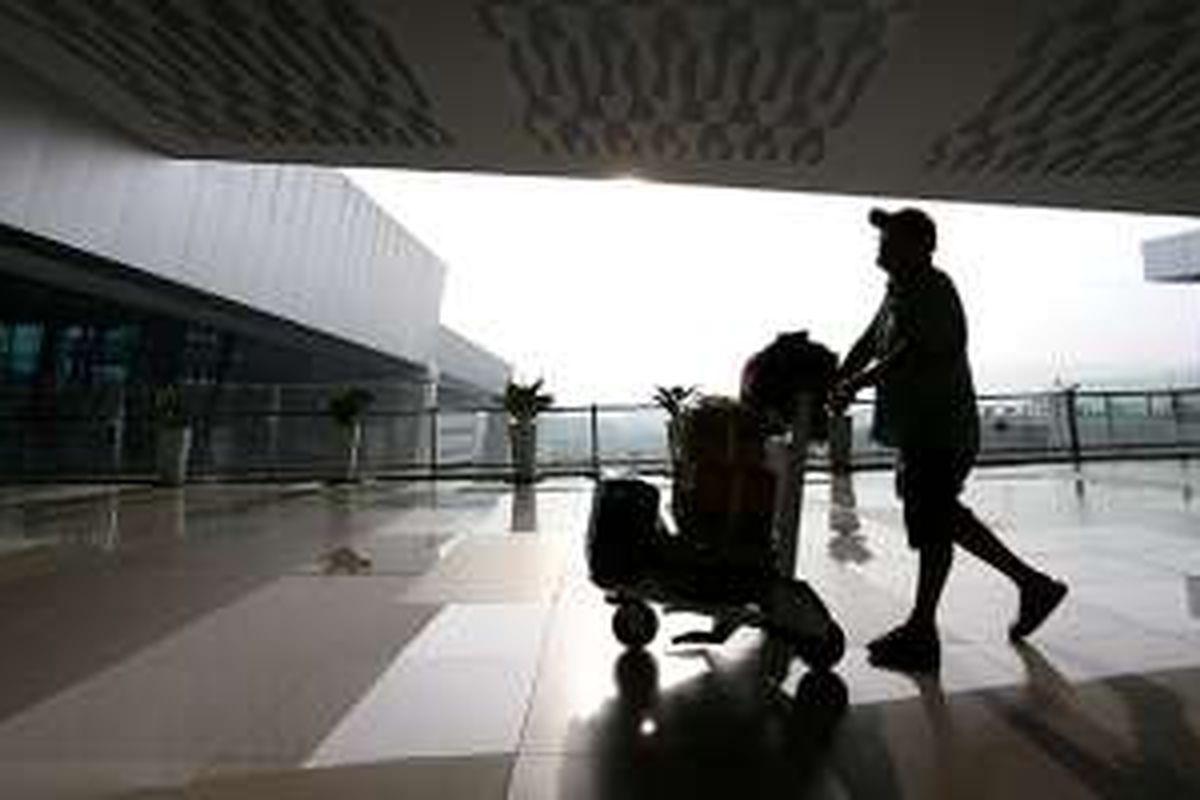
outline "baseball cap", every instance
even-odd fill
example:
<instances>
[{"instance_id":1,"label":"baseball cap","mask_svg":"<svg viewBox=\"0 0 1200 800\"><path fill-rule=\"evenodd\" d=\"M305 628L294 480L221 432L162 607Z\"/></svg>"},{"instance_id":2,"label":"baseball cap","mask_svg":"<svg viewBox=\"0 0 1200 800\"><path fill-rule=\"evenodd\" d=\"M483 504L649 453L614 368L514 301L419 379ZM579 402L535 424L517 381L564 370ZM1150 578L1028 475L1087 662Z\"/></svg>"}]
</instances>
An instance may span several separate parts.
<instances>
[{"instance_id":1,"label":"baseball cap","mask_svg":"<svg viewBox=\"0 0 1200 800\"><path fill-rule=\"evenodd\" d=\"M877 208L870 211L868 217L871 224L882 231L902 233L913 237L924 244L930 252L936 249L937 236L935 222L924 212L914 207L906 207L891 213Z\"/></svg>"}]
</instances>

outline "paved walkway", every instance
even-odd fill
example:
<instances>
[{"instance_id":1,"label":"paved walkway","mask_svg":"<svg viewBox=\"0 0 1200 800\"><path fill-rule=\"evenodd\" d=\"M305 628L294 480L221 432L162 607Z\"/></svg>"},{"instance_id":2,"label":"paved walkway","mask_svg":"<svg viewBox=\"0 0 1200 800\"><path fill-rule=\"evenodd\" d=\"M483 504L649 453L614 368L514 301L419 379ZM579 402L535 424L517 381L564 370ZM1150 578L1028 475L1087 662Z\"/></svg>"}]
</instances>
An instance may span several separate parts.
<instances>
[{"instance_id":1,"label":"paved walkway","mask_svg":"<svg viewBox=\"0 0 1200 800\"><path fill-rule=\"evenodd\" d=\"M21 504L9 489L0 519L0 542L39 543L39 558L0 572L0 784L4 798L176 797L197 798L581 798L761 796L833 798L1200 797L1200 501L1193 498L1200 470L1175 463L1089 465L1081 478L1061 467L980 470L972 481L969 499L1016 549L1072 583L1070 601L1025 648L1012 648L1003 636L1017 600L1009 586L962 555L947 591L944 620L947 655L940 679L917 681L868 667L862 645L904 614L914 570L885 473L856 476L861 527L853 537L830 534L826 484L810 487L799 566L847 629L851 647L839 670L852 706L831 730L803 712L802 666L797 662L780 696L761 688L758 637L746 631L721 648L675 648L667 640L698 620L672 616L645 656L624 654L609 632L609 609L586 578L582 549L591 485L582 481L547 482L528 495L487 484L389 485L357 489L245 486L102 493ZM371 555L370 574L322 575L320 556L345 543Z\"/></svg>"}]
</instances>

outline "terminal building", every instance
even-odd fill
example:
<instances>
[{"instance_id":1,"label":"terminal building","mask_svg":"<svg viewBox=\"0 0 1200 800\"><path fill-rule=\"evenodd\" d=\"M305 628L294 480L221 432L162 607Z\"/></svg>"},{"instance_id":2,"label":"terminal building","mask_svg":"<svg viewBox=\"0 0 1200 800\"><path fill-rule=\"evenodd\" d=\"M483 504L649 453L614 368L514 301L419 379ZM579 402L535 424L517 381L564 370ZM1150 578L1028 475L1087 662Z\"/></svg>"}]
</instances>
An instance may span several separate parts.
<instances>
[{"instance_id":1,"label":"terminal building","mask_svg":"<svg viewBox=\"0 0 1200 800\"><path fill-rule=\"evenodd\" d=\"M137 438L138 401L149 387L178 384L187 388L201 416L236 411L312 411L321 409L330 392L353 385L371 385L378 406L397 413L439 406L490 406L502 392L511 369L501 358L439 323L448 265L339 172L321 167L174 158L150 149L16 65L0 64L0 319L0 355L5 471L71 470L104 471L112 464L96 455L114 435ZM420 437L401 436L390 458L401 459ZM79 420L112 420L112 424L80 425Z\"/></svg>"}]
</instances>

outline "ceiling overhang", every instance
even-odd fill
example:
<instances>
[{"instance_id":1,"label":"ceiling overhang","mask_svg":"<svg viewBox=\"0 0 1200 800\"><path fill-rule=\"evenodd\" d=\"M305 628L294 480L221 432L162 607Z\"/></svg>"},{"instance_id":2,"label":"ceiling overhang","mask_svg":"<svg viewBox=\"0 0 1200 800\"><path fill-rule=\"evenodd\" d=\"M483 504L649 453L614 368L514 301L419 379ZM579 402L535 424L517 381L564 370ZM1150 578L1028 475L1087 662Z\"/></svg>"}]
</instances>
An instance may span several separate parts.
<instances>
[{"instance_id":1,"label":"ceiling overhang","mask_svg":"<svg viewBox=\"0 0 1200 800\"><path fill-rule=\"evenodd\" d=\"M1 50L156 148L174 156L576 176L636 175L652 179L713 184L1184 213L1200 211L1200 4L1165 0L674 0L437 0L137 1L0 0Z\"/></svg>"}]
</instances>

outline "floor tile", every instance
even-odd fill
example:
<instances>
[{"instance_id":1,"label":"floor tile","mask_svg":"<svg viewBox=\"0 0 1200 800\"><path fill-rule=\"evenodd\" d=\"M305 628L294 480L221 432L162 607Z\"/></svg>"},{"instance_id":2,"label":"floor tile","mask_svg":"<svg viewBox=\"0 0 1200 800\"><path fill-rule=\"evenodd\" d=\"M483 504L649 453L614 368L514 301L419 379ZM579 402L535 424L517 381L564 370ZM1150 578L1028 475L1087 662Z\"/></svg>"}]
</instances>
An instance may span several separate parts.
<instances>
[{"instance_id":1,"label":"floor tile","mask_svg":"<svg viewBox=\"0 0 1200 800\"><path fill-rule=\"evenodd\" d=\"M305 765L315 767L368 763L418 756L455 756L516 752L534 677L533 663L496 658L403 659L383 676L318 747Z\"/></svg>"},{"instance_id":2,"label":"floor tile","mask_svg":"<svg viewBox=\"0 0 1200 800\"><path fill-rule=\"evenodd\" d=\"M127 795L129 800L316 800L327 800L332 797L377 798L438 798L442 800L503 800L512 769L512 756L480 756L467 758L417 758L385 763L288 770L212 779L175 789L151 791Z\"/></svg>"}]
</instances>

